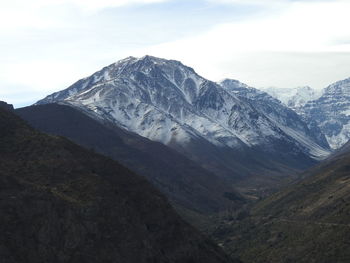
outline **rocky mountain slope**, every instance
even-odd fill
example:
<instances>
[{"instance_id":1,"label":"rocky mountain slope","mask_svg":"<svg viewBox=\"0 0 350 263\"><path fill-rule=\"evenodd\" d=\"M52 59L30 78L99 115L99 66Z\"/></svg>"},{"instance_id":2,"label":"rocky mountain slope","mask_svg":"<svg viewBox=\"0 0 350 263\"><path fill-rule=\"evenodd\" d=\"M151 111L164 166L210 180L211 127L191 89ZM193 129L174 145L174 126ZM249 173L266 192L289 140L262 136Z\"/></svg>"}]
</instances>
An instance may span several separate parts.
<instances>
[{"instance_id":1,"label":"rocky mountain slope","mask_svg":"<svg viewBox=\"0 0 350 263\"><path fill-rule=\"evenodd\" d=\"M112 125L103 124L74 108L66 105L51 104L47 104L16 109L16 113L34 127L39 130L50 134L64 136L81 145L110 157L116 160L138 174L147 178L176 205L201 213L207 214L217 212L239 204L243 201L239 195L234 192L230 185L215 175L202 168L182 155L160 143L154 142L138 135Z\"/></svg>"},{"instance_id":2,"label":"rocky mountain slope","mask_svg":"<svg viewBox=\"0 0 350 263\"><path fill-rule=\"evenodd\" d=\"M0 231L0 248L1 262L7 263L36 262L123 262L128 263L139 262L231 262L220 249L179 218L162 194L157 191L144 179L112 160L82 148L63 138L41 134L34 130L12 113L0 108Z\"/></svg>"},{"instance_id":3,"label":"rocky mountain slope","mask_svg":"<svg viewBox=\"0 0 350 263\"><path fill-rule=\"evenodd\" d=\"M310 130L307 125L297 113L284 105L278 100L267 93L248 86L236 80L227 79L219 83L225 88L240 98L246 100L253 105L258 111L262 113L272 122L278 127L287 135L292 138L298 143L300 148L304 147L312 157L322 159L329 155L329 146L325 137L320 130Z\"/></svg>"},{"instance_id":4,"label":"rocky mountain slope","mask_svg":"<svg viewBox=\"0 0 350 263\"><path fill-rule=\"evenodd\" d=\"M303 107L298 110L305 120L315 126L315 125L319 126L321 130L326 136L328 143L333 149L337 149L346 143L350 137L350 79L346 79L332 84L325 89L323 94L319 99L309 102Z\"/></svg>"},{"instance_id":5,"label":"rocky mountain slope","mask_svg":"<svg viewBox=\"0 0 350 263\"><path fill-rule=\"evenodd\" d=\"M243 212L230 215L220 222L220 226L212 233L223 246L230 252L239 254L243 262L336 262L348 262L350 258L350 160L349 146L343 148L341 152L336 153L316 167L304 173L301 181L286 188L255 205L249 212Z\"/></svg>"},{"instance_id":6,"label":"rocky mountain slope","mask_svg":"<svg viewBox=\"0 0 350 263\"><path fill-rule=\"evenodd\" d=\"M252 103L247 100L243 100L217 83L211 82L196 74L194 70L176 61L146 56L142 58L130 57L104 68L100 71L87 78L80 80L65 90L52 94L37 103L42 104L56 102L65 103L78 108L93 117L102 121L107 121L152 140L160 142L173 148L212 172L230 180L234 179L255 181L251 177L273 176L283 174L290 174L296 170L308 167L327 155L327 149L318 144L319 138L303 137L296 140L300 133L296 136L291 136L294 132L293 128L281 127L281 121L272 120L272 115L267 116ZM265 178L260 181L265 183L269 180Z\"/></svg>"}]
</instances>

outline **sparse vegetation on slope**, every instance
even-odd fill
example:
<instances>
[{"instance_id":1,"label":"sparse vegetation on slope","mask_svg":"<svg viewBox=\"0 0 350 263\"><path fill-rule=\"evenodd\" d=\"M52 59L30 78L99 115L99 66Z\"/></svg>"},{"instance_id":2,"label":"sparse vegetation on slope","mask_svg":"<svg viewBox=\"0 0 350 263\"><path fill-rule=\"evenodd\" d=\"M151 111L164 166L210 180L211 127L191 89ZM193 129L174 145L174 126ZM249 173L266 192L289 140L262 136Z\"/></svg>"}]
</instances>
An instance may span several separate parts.
<instances>
[{"instance_id":1,"label":"sparse vegetation on slope","mask_svg":"<svg viewBox=\"0 0 350 263\"><path fill-rule=\"evenodd\" d=\"M0 109L0 253L1 263L44 262L128 262L199 262L231 262L229 258L215 245L182 220L174 211L165 198L144 179L110 159L86 150L66 139L42 134L30 128L19 118L6 110Z\"/></svg>"},{"instance_id":2,"label":"sparse vegetation on slope","mask_svg":"<svg viewBox=\"0 0 350 263\"><path fill-rule=\"evenodd\" d=\"M212 230L213 235L229 252L240 255L243 262L327 262L350 262L350 153L343 152L307 172L304 179L297 183L286 188L253 206L249 214L242 218L227 216L221 220L216 229Z\"/></svg>"}]
</instances>

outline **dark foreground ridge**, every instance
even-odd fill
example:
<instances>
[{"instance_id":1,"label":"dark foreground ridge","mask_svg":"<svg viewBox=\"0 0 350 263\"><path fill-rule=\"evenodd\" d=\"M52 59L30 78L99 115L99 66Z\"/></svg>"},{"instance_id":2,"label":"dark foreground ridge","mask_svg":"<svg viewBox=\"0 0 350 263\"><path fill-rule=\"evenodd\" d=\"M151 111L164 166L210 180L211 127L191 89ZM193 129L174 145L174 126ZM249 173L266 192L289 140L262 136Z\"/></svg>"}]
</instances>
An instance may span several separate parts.
<instances>
[{"instance_id":1,"label":"dark foreground ridge","mask_svg":"<svg viewBox=\"0 0 350 263\"><path fill-rule=\"evenodd\" d=\"M199 213L206 214L220 211L233 206L239 206L242 201L239 194L235 194L230 184L224 182L214 174L209 172L184 156L166 146L125 130L114 125L110 125L98 121L75 108L67 105L51 104L46 104L16 109L17 114L35 128L48 134L64 136L78 144L110 157L140 175L144 176L166 195L173 204ZM234 198L225 198L225 194L231 194Z\"/></svg>"},{"instance_id":2,"label":"dark foreground ridge","mask_svg":"<svg viewBox=\"0 0 350 263\"><path fill-rule=\"evenodd\" d=\"M0 108L0 255L1 263L56 262L116 262L121 263L128 262L199 262L232 262L220 249L179 218L165 198L144 179L134 174L113 160L83 149L66 139L47 135L35 131L11 112Z\"/></svg>"}]
</instances>

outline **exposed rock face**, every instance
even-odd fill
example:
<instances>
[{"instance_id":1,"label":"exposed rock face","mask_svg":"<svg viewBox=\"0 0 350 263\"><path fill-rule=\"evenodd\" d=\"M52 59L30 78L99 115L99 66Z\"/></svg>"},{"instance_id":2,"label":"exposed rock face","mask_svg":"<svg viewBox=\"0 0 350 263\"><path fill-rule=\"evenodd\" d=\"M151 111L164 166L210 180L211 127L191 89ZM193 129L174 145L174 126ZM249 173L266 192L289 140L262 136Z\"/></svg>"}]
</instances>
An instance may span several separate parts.
<instances>
[{"instance_id":1,"label":"exposed rock face","mask_svg":"<svg viewBox=\"0 0 350 263\"><path fill-rule=\"evenodd\" d=\"M305 148L315 158L320 158L322 159L329 155L329 146L325 137L320 130L315 130L309 129L308 125L303 120L295 111L285 106L278 100L271 96L267 93L248 86L235 80L227 79L220 83L224 87L235 94L242 99L245 99L254 105L257 110L262 113L286 134L294 139L300 146Z\"/></svg>"},{"instance_id":2,"label":"exposed rock face","mask_svg":"<svg viewBox=\"0 0 350 263\"><path fill-rule=\"evenodd\" d=\"M323 94L319 99L309 102L303 107L298 110L305 120L315 126L317 125L325 135L330 146L334 149L338 149L348 141L350 137L350 79L344 79L346 80L339 81L329 86L325 89Z\"/></svg>"},{"instance_id":3,"label":"exposed rock face","mask_svg":"<svg viewBox=\"0 0 350 263\"><path fill-rule=\"evenodd\" d=\"M107 262L137 263L144 262L211 262L231 262L219 249L178 217L162 194L157 191L143 178L134 174L113 160L84 149L65 139L42 134L30 128L19 118L6 110L0 109L0 254L1 262L7 263L48 262L80 262L84 263Z\"/></svg>"}]
</instances>

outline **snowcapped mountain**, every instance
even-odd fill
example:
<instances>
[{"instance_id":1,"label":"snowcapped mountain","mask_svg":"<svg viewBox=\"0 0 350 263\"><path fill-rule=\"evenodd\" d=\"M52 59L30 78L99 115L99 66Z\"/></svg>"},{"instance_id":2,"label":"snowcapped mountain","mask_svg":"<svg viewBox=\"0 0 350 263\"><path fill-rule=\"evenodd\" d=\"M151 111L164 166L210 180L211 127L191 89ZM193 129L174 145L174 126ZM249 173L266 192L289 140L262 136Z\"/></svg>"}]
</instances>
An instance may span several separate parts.
<instances>
[{"instance_id":1,"label":"snowcapped mountain","mask_svg":"<svg viewBox=\"0 0 350 263\"><path fill-rule=\"evenodd\" d=\"M301 107L305 105L308 101L311 101L317 99L322 95L322 91L315 90L308 86L301 86L303 87L289 88L290 89L282 88L271 87L263 89L266 92L272 96L276 98L282 102L290 108L294 110L296 110Z\"/></svg>"},{"instance_id":2,"label":"snowcapped mountain","mask_svg":"<svg viewBox=\"0 0 350 263\"><path fill-rule=\"evenodd\" d=\"M120 61L96 73L91 77L79 81L65 91L52 94L37 104L59 101L63 100L71 104L91 110L100 116L144 137L167 144L174 142L183 144L188 142L191 138L202 137L216 145L235 147L258 144L263 135L267 135L273 133L270 126L261 131L257 129L244 129L245 126L251 126L248 119L241 116L250 112L254 114L254 108L249 105L241 102L218 85L203 78L196 74L193 69L187 67L176 61L169 61L147 56L140 59L131 57ZM236 112L231 112L233 106L237 108Z\"/></svg>"},{"instance_id":3,"label":"snowcapped mountain","mask_svg":"<svg viewBox=\"0 0 350 263\"><path fill-rule=\"evenodd\" d=\"M193 69L173 60L167 60L149 56L139 58L129 57L107 67L87 78L80 80L67 89L53 94L38 102L38 104L57 102L63 102L77 107L98 119L111 122L130 131L172 147L198 162L208 169L214 171L226 169L226 175L234 173L248 174L255 164L261 167L271 162L299 168L309 165L316 160L324 158L329 152L326 146L313 136L304 123L294 113L293 118L289 120L290 111L276 100L266 94L238 83L234 86L241 88L240 94L236 93L232 85L214 83L198 75ZM258 169L254 169L254 173L258 173ZM278 104L278 109L273 108Z\"/></svg>"},{"instance_id":4,"label":"snowcapped mountain","mask_svg":"<svg viewBox=\"0 0 350 263\"><path fill-rule=\"evenodd\" d=\"M319 126L323 133L325 134L329 144L334 149L339 148L347 142L350 138L350 78L346 79L332 84L325 89L323 94L319 99L309 102L303 107L299 111L305 120Z\"/></svg>"}]
</instances>

